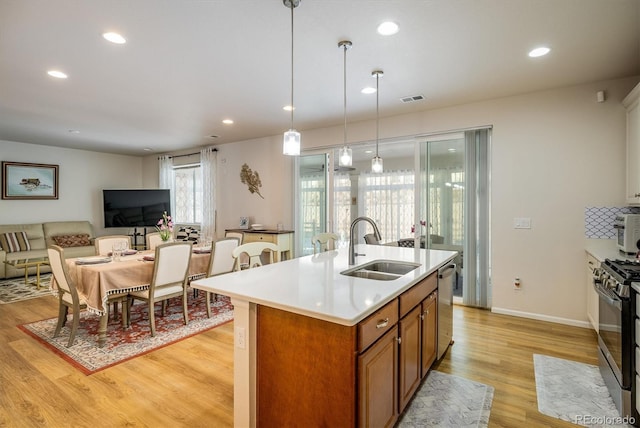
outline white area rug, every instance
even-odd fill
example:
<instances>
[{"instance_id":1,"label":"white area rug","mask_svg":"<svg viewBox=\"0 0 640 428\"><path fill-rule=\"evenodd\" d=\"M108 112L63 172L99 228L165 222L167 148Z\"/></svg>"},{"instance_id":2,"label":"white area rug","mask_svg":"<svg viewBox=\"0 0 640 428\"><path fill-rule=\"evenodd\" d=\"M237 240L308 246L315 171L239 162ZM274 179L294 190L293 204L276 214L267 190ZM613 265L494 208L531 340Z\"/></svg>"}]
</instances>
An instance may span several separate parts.
<instances>
[{"instance_id":1,"label":"white area rug","mask_svg":"<svg viewBox=\"0 0 640 428\"><path fill-rule=\"evenodd\" d=\"M450 427L454 428L467 427L487 427L489 419L494 390L492 386L487 385L456 376L432 370L428 375L402 416L397 427L402 428L425 427Z\"/></svg>"},{"instance_id":2,"label":"white area rug","mask_svg":"<svg viewBox=\"0 0 640 428\"><path fill-rule=\"evenodd\" d=\"M538 409L541 413L582 426L593 427L626 427L610 395L597 366L567 360L538 354L533 354L534 363Z\"/></svg>"},{"instance_id":3,"label":"white area rug","mask_svg":"<svg viewBox=\"0 0 640 428\"><path fill-rule=\"evenodd\" d=\"M24 276L13 278L0 280L0 304L7 304L48 295L53 297L49 288L51 273L45 273L40 276L40 287L39 291L35 285L25 284ZM35 281L35 275L29 277L29 282Z\"/></svg>"}]
</instances>

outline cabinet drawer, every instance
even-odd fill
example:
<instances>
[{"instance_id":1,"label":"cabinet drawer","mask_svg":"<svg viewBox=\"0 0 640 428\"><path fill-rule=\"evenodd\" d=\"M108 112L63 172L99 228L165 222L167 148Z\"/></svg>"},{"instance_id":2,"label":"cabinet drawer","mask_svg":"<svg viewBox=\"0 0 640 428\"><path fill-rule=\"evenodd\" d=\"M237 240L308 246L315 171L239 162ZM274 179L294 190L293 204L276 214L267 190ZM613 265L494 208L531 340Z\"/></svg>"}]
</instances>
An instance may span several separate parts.
<instances>
[{"instance_id":1,"label":"cabinet drawer","mask_svg":"<svg viewBox=\"0 0 640 428\"><path fill-rule=\"evenodd\" d=\"M640 372L640 349L637 345L635 348L635 364L636 376L638 373L639 370Z\"/></svg>"},{"instance_id":2,"label":"cabinet drawer","mask_svg":"<svg viewBox=\"0 0 640 428\"><path fill-rule=\"evenodd\" d=\"M244 243L255 242L264 242L277 243L277 235L272 234L260 233L244 233Z\"/></svg>"},{"instance_id":3,"label":"cabinet drawer","mask_svg":"<svg viewBox=\"0 0 640 428\"><path fill-rule=\"evenodd\" d=\"M367 318L358 324L358 351L360 352L368 347L397 323L398 319L398 299L395 299L386 305L378 311Z\"/></svg>"},{"instance_id":4,"label":"cabinet drawer","mask_svg":"<svg viewBox=\"0 0 640 428\"><path fill-rule=\"evenodd\" d=\"M432 292L437 288L437 273L433 273L421 281L410 289L402 294L399 299L400 301L400 317L404 316L427 297Z\"/></svg>"},{"instance_id":5,"label":"cabinet drawer","mask_svg":"<svg viewBox=\"0 0 640 428\"><path fill-rule=\"evenodd\" d=\"M636 345L640 345L640 319L636 318L635 319L635 343Z\"/></svg>"}]
</instances>

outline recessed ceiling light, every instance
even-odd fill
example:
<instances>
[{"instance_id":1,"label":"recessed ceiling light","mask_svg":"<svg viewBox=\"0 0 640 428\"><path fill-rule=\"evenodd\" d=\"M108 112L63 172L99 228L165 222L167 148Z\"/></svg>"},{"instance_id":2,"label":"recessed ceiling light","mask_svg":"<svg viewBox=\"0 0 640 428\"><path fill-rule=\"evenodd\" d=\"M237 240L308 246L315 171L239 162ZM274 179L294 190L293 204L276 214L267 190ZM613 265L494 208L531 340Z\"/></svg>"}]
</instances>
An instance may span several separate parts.
<instances>
[{"instance_id":1,"label":"recessed ceiling light","mask_svg":"<svg viewBox=\"0 0 640 428\"><path fill-rule=\"evenodd\" d=\"M399 27L398 26L395 22L388 21L382 23L378 26L377 31L379 34L384 35L386 36L395 34L399 31Z\"/></svg>"},{"instance_id":2,"label":"recessed ceiling light","mask_svg":"<svg viewBox=\"0 0 640 428\"><path fill-rule=\"evenodd\" d=\"M121 35L117 33L113 32L107 32L102 34L103 38L110 42L117 44L122 44L126 43L126 39Z\"/></svg>"},{"instance_id":3,"label":"recessed ceiling light","mask_svg":"<svg viewBox=\"0 0 640 428\"><path fill-rule=\"evenodd\" d=\"M68 77L67 74L57 70L50 70L46 72L49 75L56 78L65 79Z\"/></svg>"},{"instance_id":4,"label":"recessed ceiling light","mask_svg":"<svg viewBox=\"0 0 640 428\"><path fill-rule=\"evenodd\" d=\"M142 149L145 151L152 151L152 148L147 147L147 148Z\"/></svg>"},{"instance_id":5,"label":"recessed ceiling light","mask_svg":"<svg viewBox=\"0 0 640 428\"><path fill-rule=\"evenodd\" d=\"M361 93L366 94L372 94L376 92L376 88L372 87L366 87L361 90Z\"/></svg>"},{"instance_id":6,"label":"recessed ceiling light","mask_svg":"<svg viewBox=\"0 0 640 428\"><path fill-rule=\"evenodd\" d=\"M222 123L225 124L230 125L228 124L233 124L234 122L233 120L229 119L226 119L222 120Z\"/></svg>"},{"instance_id":7,"label":"recessed ceiling light","mask_svg":"<svg viewBox=\"0 0 640 428\"><path fill-rule=\"evenodd\" d=\"M69 129L68 132L72 134L79 134L80 132L79 130L71 129Z\"/></svg>"},{"instance_id":8,"label":"recessed ceiling light","mask_svg":"<svg viewBox=\"0 0 640 428\"><path fill-rule=\"evenodd\" d=\"M373 153L373 150L365 150L366 155L367 154L369 154Z\"/></svg>"},{"instance_id":9,"label":"recessed ceiling light","mask_svg":"<svg viewBox=\"0 0 640 428\"><path fill-rule=\"evenodd\" d=\"M542 46L544 47L539 47L532 50L528 53L528 56L533 58L536 57L540 57L545 55L549 53L550 52L550 48L546 47Z\"/></svg>"},{"instance_id":10,"label":"recessed ceiling light","mask_svg":"<svg viewBox=\"0 0 640 428\"><path fill-rule=\"evenodd\" d=\"M295 107L290 106L292 105L288 105L283 107L283 110L288 111L296 110L295 109Z\"/></svg>"},{"instance_id":11,"label":"recessed ceiling light","mask_svg":"<svg viewBox=\"0 0 640 428\"><path fill-rule=\"evenodd\" d=\"M454 148L448 148L448 151L454 153L452 152L456 152L456 149Z\"/></svg>"}]
</instances>

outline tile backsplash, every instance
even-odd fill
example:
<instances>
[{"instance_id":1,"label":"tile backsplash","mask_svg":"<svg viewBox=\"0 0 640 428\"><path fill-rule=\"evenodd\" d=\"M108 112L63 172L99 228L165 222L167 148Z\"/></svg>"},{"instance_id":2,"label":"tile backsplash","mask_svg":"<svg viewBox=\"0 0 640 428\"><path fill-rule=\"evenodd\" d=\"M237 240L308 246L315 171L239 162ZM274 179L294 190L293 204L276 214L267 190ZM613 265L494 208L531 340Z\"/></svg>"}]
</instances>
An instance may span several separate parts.
<instances>
[{"instance_id":1,"label":"tile backsplash","mask_svg":"<svg viewBox=\"0 0 640 428\"><path fill-rule=\"evenodd\" d=\"M613 225L616 215L624 213L629 213L640 214L640 207L585 207L585 234L586 238L612 239L617 237Z\"/></svg>"}]
</instances>

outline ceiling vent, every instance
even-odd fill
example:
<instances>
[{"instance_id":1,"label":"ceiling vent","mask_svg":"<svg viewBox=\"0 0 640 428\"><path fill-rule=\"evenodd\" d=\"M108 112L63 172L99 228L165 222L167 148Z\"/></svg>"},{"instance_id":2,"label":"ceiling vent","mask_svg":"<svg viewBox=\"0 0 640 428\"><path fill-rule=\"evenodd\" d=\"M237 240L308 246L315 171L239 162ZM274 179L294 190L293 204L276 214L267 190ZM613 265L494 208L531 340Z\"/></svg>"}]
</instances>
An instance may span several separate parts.
<instances>
[{"instance_id":1,"label":"ceiling vent","mask_svg":"<svg viewBox=\"0 0 640 428\"><path fill-rule=\"evenodd\" d=\"M412 102L424 100L424 96L420 95L415 95L417 96L410 96L401 98L401 100L403 103L407 103Z\"/></svg>"}]
</instances>

